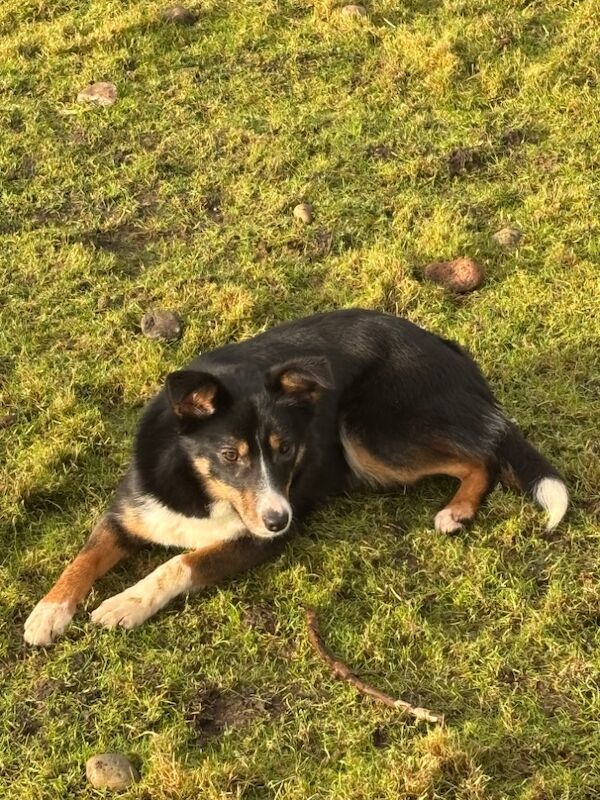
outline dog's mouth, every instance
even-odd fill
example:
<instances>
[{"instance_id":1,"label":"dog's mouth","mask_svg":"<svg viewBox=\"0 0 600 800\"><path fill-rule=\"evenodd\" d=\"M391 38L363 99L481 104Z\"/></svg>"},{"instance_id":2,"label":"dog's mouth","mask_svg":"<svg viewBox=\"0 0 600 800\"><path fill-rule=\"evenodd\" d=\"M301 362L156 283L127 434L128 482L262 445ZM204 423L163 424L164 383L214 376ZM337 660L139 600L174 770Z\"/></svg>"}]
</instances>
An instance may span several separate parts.
<instances>
[{"instance_id":1,"label":"dog's mouth","mask_svg":"<svg viewBox=\"0 0 600 800\"><path fill-rule=\"evenodd\" d=\"M276 492L270 491L257 494L247 494L241 498L242 502L233 504L236 511L251 534L261 539L272 539L284 535L290 527L294 516L289 502L285 496Z\"/></svg>"},{"instance_id":2,"label":"dog's mouth","mask_svg":"<svg viewBox=\"0 0 600 800\"><path fill-rule=\"evenodd\" d=\"M276 488L268 481L251 488L239 488L229 485L225 482L212 476L206 464L198 458L195 463L196 468L202 476L204 486L214 502L224 501L232 507L250 533L258 538L271 539L284 534L289 530L293 515L292 509L286 494Z\"/></svg>"}]
</instances>

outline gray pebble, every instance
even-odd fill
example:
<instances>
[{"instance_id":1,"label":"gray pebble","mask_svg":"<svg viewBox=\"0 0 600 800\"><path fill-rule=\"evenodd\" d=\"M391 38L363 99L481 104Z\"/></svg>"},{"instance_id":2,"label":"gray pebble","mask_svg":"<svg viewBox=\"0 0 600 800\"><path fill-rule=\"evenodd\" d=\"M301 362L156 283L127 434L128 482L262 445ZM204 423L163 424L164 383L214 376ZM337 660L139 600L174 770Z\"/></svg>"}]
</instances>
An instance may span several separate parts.
<instances>
[{"instance_id":1,"label":"gray pebble","mask_svg":"<svg viewBox=\"0 0 600 800\"><path fill-rule=\"evenodd\" d=\"M166 21L182 25L193 25L197 19L197 15L191 10L179 5L175 5L167 8L163 11L162 17Z\"/></svg>"},{"instance_id":2,"label":"gray pebble","mask_svg":"<svg viewBox=\"0 0 600 800\"><path fill-rule=\"evenodd\" d=\"M306 224L310 224L313 220L313 209L309 204L305 203L300 203L294 208L293 213L294 218Z\"/></svg>"},{"instance_id":3,"label":"gray pebble","mask_svg":"<svg viewBox=\"0 0 600 800\"><path fill-rule=\"evenodd\" d=\"M363 17L367 16L367 11L365 7L361 5L355 4L350 4L343 7L342 6L341 13L344 16L358 16Z\"/></svg>"},{"instance_id":4,"label":"gray pebble","mask_svg":"<svg viewBox=\"0 0 600 800\"><path fill-rule=\"evenodd\" d=\"M96 82L90 84L84 89L78 93L77 100L81 102L90 102L104 107L111 106L115 103L118 97L118 91L115 84L108 82Z\"/></svg>"},{"instance_id":5,"label":"gray pebble","mask_svg":"<svg viewBox=\"0 0 600 800\"><path fill-rule=\"evenodd\" d=\"M86 776L89 783L95 788L107 788L114 791L123 791L134 782L139 780L139 773L126 757L118 753L109 752L92 756L86 763Z\"/></svg>"},{"instance_id":6,"label":"gray pebble","mask_svg":"<svg viewBox=\"0 0 600 800\"><path fill-rule=\"evenodd\" d=\"M508 226L497 231L492 238L499 246L506 248L515 247L519 242L522 235L520 230Z\"/></svg>"},{"instance_id":7,"label":"gray pebble","mask_svg":"<svg viewBox=\"0 0 600 800\"><path fill-rule=\"evenodd\" d=\"M182 331L183 324L179 315L171 311L159 309L154 309L145 313L141 321L141 328L144 335L149 338L166 341L174 341L180 338Z\"/></svg>"}]
</instances>

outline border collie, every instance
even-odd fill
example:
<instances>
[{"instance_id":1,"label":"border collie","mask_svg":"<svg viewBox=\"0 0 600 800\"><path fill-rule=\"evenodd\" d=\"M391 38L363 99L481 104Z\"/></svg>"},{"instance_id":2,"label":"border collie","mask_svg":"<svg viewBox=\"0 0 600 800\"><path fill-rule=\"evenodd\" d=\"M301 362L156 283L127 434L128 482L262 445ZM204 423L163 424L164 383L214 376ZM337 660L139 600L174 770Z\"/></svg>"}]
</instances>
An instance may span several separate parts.
<instances>
[{"instance_id":1,"label":"border collie","mask_svg":"<svg viewBox=\"0 0 600 800\"><path fill-rule=\"evenodd\" d=\"M24 637L28 644L46 646L63 633L96 579L143 545L155 544L189 551L171 558L133 586L103 602L91 615L92 621L108 628L133 628L146 620L179 594L213 585L229 576L275 556L286 542L293 520L301 520L326 499L361 484L386 487L403 486L430 475L447 475L459 480L458 490L433 521L437 531L453 534L474 518L482 501L499 480L532 497L548 513L548 529L559 524L568 507L568 492L557 471L526 439L500 408L478 367L462 348L403 319L373 311L353 309L326 313L279 325L253 338L200 355L183 370L168 375L165 386L148 405L138 426L132 466L119 484L113 502L91 533L89 540L26 620Z\"/></svg>"}]
</instances>

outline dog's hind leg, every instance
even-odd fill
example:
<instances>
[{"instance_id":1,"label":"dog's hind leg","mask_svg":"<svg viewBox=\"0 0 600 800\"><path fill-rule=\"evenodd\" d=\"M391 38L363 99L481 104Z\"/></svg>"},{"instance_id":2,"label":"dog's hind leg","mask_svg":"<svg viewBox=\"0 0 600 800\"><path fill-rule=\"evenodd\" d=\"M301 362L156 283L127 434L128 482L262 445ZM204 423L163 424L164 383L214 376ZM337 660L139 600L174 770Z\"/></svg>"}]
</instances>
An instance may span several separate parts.
<instances>
[{"instance_id":1,"label":"dog's hind leg","mask_svg":"<svg viewBox=\"0 0 600 800\"><path fill-rule=\"evenodd\" d=\"M460 486L451 500L435 517L435 529L441 532L450 533L460 530L465 522L471 521L475 516L483 500L489 491L493 483L493 473L484 463L457 463L453 465L449 465L444 472L458 478L461 482Z\"/></svg>"},{"instance_id":2,"label":"dog's hind leg","mask_svg":"<svg viewBox=\"0 0 600 800\"><path fill-rule=\"evenodd\" d=\"M401 464L397 456L376 452L374 442L367 448L358 437L350 435L342 428L341 439L347 461L354 474L360 479L373 485L388 486L411 484L424 477L435 475L447 475L459 479L462 483L453 498L435 517L435 529L447 533L457 531L463 527L463 523L474 518L483 500L494 484L495 472L491 465L482 460L458 455L450 442L445 446L439 440L435 450L422 445L398 446L398 451L403 452ZM388 453L395 450L388 440L386 449Z\"/></svg>"},{"instance_id":3,"label":"dog's hind leg","mask_svg":"<svg viewBox=\"0 0 600 800\"><path fill-rule=\"evenodd\" d=\"M25 622L24 639L29 645L48 646L63 633L73 617L77 606L89 592L94 582L135 549L131 539L109 515L105 515L95 527L86 544L76 557L65 569L50 591L37 604Z\"/></svg>"}]
</instances>

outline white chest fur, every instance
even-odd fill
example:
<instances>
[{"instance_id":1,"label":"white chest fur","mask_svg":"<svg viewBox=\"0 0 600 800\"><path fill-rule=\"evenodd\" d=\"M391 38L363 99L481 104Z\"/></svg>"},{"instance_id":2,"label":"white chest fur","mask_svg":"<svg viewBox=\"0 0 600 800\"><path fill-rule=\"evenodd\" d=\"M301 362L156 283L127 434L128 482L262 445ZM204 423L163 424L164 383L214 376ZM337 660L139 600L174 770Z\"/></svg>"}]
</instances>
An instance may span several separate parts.
<instances>
[{"instance_id":1,"label":"white chest fur","mask_svg":"<svg viewBox=\"0 0 600 800\"><path fill-rule=\"evenodd\" d=\"M145 497L133 507L128 508L123 515L123 523L127 529L148 541L161 545L189 549L195 549L235 539L244 533L246 529L240 518L229 503L223 501L215 503L212 507L210 516L204 518L188 517L173 511L152 497Z\"/></svg>"}]
</instances>

